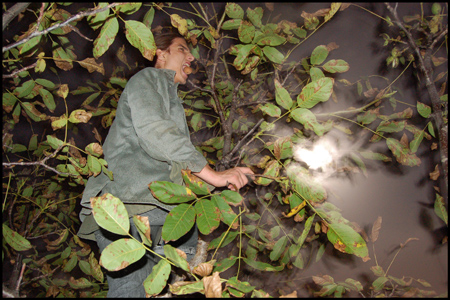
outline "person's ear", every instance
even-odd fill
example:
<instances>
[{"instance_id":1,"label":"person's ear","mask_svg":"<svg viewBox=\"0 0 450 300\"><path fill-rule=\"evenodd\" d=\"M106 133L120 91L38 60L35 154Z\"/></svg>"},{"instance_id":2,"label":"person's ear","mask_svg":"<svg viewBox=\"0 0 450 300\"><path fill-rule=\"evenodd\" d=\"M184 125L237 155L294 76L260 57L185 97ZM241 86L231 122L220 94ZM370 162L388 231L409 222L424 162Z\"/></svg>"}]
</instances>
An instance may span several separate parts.
<instances>
[{"instance_id":1,"label":"person's ear","mask_svg":"<svg viewBox=\"0 0 450 300\"><path fill-rule=\"evenodd\" d=\"M156 55L158 58L159 59L163 61L165 61L165 56L166 52L160 49L157 49L156 51Z\"/></svg>"}]
</instances>

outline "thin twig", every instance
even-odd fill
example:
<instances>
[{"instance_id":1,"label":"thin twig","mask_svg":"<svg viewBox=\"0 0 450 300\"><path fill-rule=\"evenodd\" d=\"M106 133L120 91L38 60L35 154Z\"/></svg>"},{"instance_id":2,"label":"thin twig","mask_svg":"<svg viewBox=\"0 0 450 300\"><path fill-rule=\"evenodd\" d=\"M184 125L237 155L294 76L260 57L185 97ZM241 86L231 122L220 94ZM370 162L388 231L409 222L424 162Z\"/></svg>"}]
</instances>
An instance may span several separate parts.
<instances>
[{"instance_id":1,"label":"thin twig","mask_svg":"<svg viewBox=\"0 0 450 300\"><path fill-rule=\"evenodd\" d=\"M96 14L100 12L116 6L126 4L124 3L113 3L111 4L106 6L102 8L96 9L91 9L80 13L71 17L65 21L54 25L42 31L35 31L25 38L19 41L9 45L2 48L3 53L9 50L10 49L18 46L25 43L31 39L35 37L43 35L48 33L54 30L55 29L60 28L66 26L70 23L83 17Z\"/></svg>"},{"instance_id":2,"label":"thin twig","mask_svg":"<svg viewBox=\"0 0 450 300\"><path fill-rule=\"evenodd\" d=\"M65 145L60 145L52 154L46 157L40 161L32 162L13 162L7 163L3 162L2 165L5 167L13 167L17 165L24 166L28 166L39 165L52 171L60 175L66 175L70 176L71 174L69 173L61 172L52 167L49 166L45 164L47 160L55 156Z\"/></svg>"},{"instance_id":3,"label":"thin twig","mask_svg":"<svg viewBox=\"0 0 450 300\"><path fill-rule=\"evenodd\" d=\"M35 68L37 64L37 62L29 66L23 68L19 70L17 70L12 73L8 75L3 75L2 78L11 78L19 76L19 72L20 73L29 69Z\"/></svg>"}]
</instances>

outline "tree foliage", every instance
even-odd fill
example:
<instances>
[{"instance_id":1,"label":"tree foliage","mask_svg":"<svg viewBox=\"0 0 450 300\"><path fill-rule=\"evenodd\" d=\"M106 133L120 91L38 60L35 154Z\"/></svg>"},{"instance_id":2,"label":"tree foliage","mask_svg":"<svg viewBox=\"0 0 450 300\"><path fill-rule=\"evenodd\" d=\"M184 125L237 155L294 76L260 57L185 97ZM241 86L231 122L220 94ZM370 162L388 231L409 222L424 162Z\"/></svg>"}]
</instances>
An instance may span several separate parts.
<instances>
[{"instance_id":1,"label":"tree foliage","mask_svg":"<svg viewBox=\"0 0 450 300\"><path fill-rule=\"evenodd\" d=\"M343 217L339 209L327 201L327 190L314 176L313 168L302 162L296 153L335 132L343 132L344 137L353 138L356 134L352 128L362 128L369 143L382 145L386 151L374 152L362 148L350 150L335 159L334 169L366 174L366 161L380 161L412 167L422 164L418 150L424 139L432 140L441 153L443 174L447 179L447 70L436 73L448 57L435 57L436 47L447 41L447 9L436 3L428 6L425 14L399 18L396 7L387 6L391 16L379 16L391 30L383 34L384 46L390 50L385 64L390 68L414 68L418 78L426 83L427 96L414 106L396 109L404 103L394 81L378 86L367 77L352 83L342 77L352 67L344 60L332 55L338 45L332 41L319 42L307 56L298 61L292 59L294 51L326 24L332 26L334 17L345 9L360 9L357 4L331 3L325 8L312 12L301 11L301 21L270 18L277 4L246 6L236 3L223 3L218 10L207 4L119 3L74 4L68 3L38 3L22 13L23 7L3 7L9 14L18 15L20 29L12 29L3 46L3 147L4 153L3 258L16 259L23 271L11 277L11 284L18 282L40 290L39 296L103 296L107 289L100 266L110 270L120 270L140 259L150 248L152 242L148 233L151 221L133 217L143 242L138 241L129 235L128 213L120 200L109 193L92 199L93 215L100 226L124 237L106 248L99 258L76 234L79 222L75 207L88 178L104 172L112 180L114 176L103 158L102 142L115 117L117 103L129 77L154 58L156 50L153 34L169 26L186 38L196 59L195 69L187 88L180 90L179 95L184 101L189 126L193 135L208 136L197 143L197 147L219 171L239 164L251 167L258 174L252 186L239 193L228 190L212 191L187 170L183 170L184 186L168 182L149 182L149 191L163 203L179 204L170 213L163 227L162 238L167 242L179 239L195 225L204 236L225 228L210 244L207 250L214 250L213 259L193 267L171 244L164 246L165 255L144 283L147 296L159 295L169 282L171 270L179 268L189 273L192 281L169 284L169 291L176 296L200 292L206 296L262 296L267 293L239 279L239 267L235 278L220 278L221 273L234 266L244 264L259 271L276 272L292 267L303 269L313 247L318 248L314 260L318 261L329 243L338 251L369 262L368 242L359 226ZM366 103L358 108L321 113L316 110L337 97L337 87L355 91ZM316 294L340 296L347 291L363 292L362 284L352 279L336 283L329 275L312 278L322 289ZM406 288L401 291L412 293L407 283L382 271L373 283L375 293L386 289L388 280ZM216 252L232 242L239 248L239 255L216 260ZM435 213L448 225L446 203L438 191L435 201ZM415 114L426 120L425 127L419 127L411 119ZM85 79L81 85L72 86L74 73ZM59 267L67 275L65 280L52 275ZM264 208L261 215L247 206L257 204ZM109 208L102 201L116 202L115 210ZM282 205L282 213L273 210L274 204ZM277 225L269 227L265 221L269 218ZM281 126L289 128L289 133L276 130ZM287 227L288 220L294 220L295 227ZM73 270L78 266L79 271L75 280ZM45 241L45 246L36 244L32 241ZM26 126L27 134L18 134Z\"/></svg>"}]
</instances>

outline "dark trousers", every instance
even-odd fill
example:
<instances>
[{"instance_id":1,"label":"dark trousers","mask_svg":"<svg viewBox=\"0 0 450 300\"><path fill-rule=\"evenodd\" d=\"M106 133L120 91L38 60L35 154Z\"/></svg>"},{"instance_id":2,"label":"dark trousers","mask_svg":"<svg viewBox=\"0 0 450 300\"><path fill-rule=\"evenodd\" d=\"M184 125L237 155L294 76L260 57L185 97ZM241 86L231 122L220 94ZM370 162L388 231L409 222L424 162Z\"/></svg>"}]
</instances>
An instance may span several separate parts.
<instances>
[{"instance_id":1,"label":"dark trousers","mask_svg":"<svg viewBox=\"0 0 450 300\"><path fill-rule=\"evenodd\" d=\"M107 280L109 288L107 298L120 297L140 297L145 298L146 293L143 284L144 280L149 276L152 271L153 266L155 266L161 258L146 250L146 253L140 260L121 270L113 272L104 270ZM159 254L163 255L163 247L164 243L161 238L162 226L168 213L162 209L156 208L139 215L142 216L147 216L150 222L152 243L152 250ZM174 247L186 252L188 262L195 255L198 238L198 232L195 225L187 234L178 240L169 244ZM94 233L101 253L111 243L116 240L127 237L112 233L101 228ZM130 232L137 240L142 241L132 219L130 216Z\"/></svg>"}]
</instances>

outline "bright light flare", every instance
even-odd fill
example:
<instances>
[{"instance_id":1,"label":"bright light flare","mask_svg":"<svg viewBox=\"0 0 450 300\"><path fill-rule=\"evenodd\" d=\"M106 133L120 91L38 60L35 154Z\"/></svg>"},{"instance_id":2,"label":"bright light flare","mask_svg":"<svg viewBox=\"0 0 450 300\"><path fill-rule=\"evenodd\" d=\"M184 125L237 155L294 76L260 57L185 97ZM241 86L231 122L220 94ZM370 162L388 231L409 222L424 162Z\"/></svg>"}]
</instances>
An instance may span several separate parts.
<instances>
[{"instance_id":1,"label":"bright light flare","mask_svg":"<svg viewBox=\"0 0 450 300\"><path fill-rule=\"evenodd\" d=\"M319 144L314 146L312 150L310 150L303 148L299 148L296 150L294 155L296 160L300 161L304 161L310 168L315 169L324 168L333 161L333 157L331 148L327 145Z\"/></svg>"}]
</instances>

